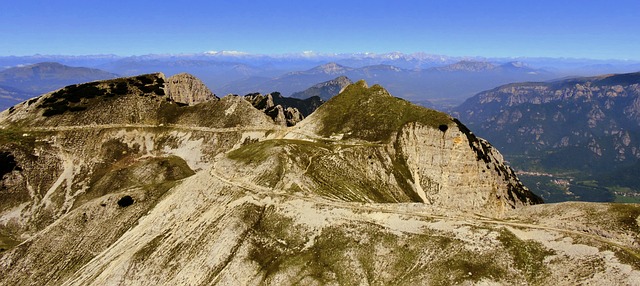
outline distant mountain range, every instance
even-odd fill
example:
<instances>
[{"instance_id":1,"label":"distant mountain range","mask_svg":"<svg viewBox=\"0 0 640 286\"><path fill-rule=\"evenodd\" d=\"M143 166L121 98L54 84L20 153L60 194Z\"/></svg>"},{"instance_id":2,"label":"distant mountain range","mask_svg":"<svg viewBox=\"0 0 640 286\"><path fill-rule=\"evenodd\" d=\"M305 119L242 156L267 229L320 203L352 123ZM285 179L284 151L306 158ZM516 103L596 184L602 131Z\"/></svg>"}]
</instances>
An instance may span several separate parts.
<instances>
[{"instance_id":1,"label":"distant mountain range","mask_svg":"<svg viewBox=\"0 0 640 286\"><path fill-rule=\"evenodd\" d=\"M507 58L465 57L430 54L422 52L408 54L399 52L381 53L326 53L308 52L270 55L245 53L234 51L212 51L203 53L181 54L154 54L123 57L114 55L90 55L78 56L56 55L6 56L0 57L0 69L5 68L42 62L58 62L66 65L99 68L119 74L125 74L124 70L112 70L105 67L112 67L116 69L124 69L130 64L141 67L143 63L162 63L166 66L185 64L200 64L205 62L222 64L227 63L241 64L268 71L282 70L288 72L299 70L305 70L329 62L335 62L345 66L360 67L376 65L391 65L404 69L427 69L433 67L440 67L462 61L489 62L495 63L522 62L535 67L552 71L564 75L573 75L608 73L621 73L627 71L640 70L640 61L624 60L604 60L561 58L541 58L529 57Z\"/></svg>"},{"instance_id":2,"label":"distant mountain range","mask_svg":"<svg viewBox=\"0 0 640 286\"><path fill-rule=\"evenodd\" d=\"M0 84L13 87L26 92L38 94L54 90L70 84L106 79L117 78L116 74L96 69L81 67L73 67L53 62L45 62L36 64L11 68L0 71Z\"/></svg>"},{"instance_id":3,"label":"distant mountain range","mask_svg":"<svg viewBox=\"0 0 640 286\"><path fill-rule=\"evenodd\" d=\"M614 195L625 196L615 188L631 188L640 192L640 184L626 179L626 183L612 178L623 178L640 163L640 72L592 77L571 78L547 82L516 83L505 85L477 94L455 109L456 115L480 136L489 140L511 160L514 167L529 173L551 174L556 176L546 180L530 181L530 187L541 192L554 190L563 192L547 193L545 199L558 200L572 199L585 200L612 200ZM555 180L555 184L548 183Z\"/></svg>"},{"instance_id":4,"label":"distant mountain range","mask_svg":"<svg viewBox=\"0 0 640 286\"><path fill-rule=\"evenodd\" d=\"M113 74L126 75L161 72L169 76L185 72L192 74L203 80L208 87L219 95L280 92L287 97L310 86L343 75L355 80L365 79L373 83L383 84L395 95L423 105L446 109L459 105L467 98L477 93L506 83L528 81L543 81L561 77L613 73L620 73L640 70L640 61L538 58L504 58L458 57L420 53L407 54L396 52L379 54L373 53L355 53L333 54L309 52L274 55L252 54L234 51L213 51L201 53L170 55L157 54L125 57L110 55L80 56L67 56L45 55L0 57L0 70L44 62L57 62L64 65L79 66L103 70Z\"/></svg>"},{"instance_id":5,"label":"distant mountain range","mask_svg":"<svg viewBox=\"0 0 640 286\"><path fill-rule=\"evenodd\" d=\"M222 94L278 91L285 95L291 95L296 92L319 82L327 81L339 76L345 76L352 79L364 79L370 82L386 86L392 94L413 101L428 101L441 108L457 105L476 93L502 84L520 81L538 81L554 78L556 75L547 71L531 68L521 63L508 63L499 65L487 62L463 61L449 65L424 69L405 69L395 66L382 64L362 67L358 68L346 66L333 62L317 66L307 70L291 72L277 77L268 78L262 77L248 77L221 87L217 89Z\"/></svg>"}]
</instances>

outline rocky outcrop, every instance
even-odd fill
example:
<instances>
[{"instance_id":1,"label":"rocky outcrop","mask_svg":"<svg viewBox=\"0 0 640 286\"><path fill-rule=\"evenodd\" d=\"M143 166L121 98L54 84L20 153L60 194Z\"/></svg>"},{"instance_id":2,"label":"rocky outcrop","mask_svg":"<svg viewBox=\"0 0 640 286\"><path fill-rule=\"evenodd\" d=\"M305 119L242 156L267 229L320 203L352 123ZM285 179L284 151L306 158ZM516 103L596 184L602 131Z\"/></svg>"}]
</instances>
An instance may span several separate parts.
<instances>
[{"instance_id":1,"label":"rocky outcrop","mask_svg":"<svg viewBox=\"0 0 640 286\"><path fill-rule=\"evenodd\" d=\"M260 110L273 119L276 124L284 126L293 126L304 119L304 115L297 108L291 106L297 106L305 110L311 110L311 112L321 104L321 101L316 105L314 100L302 100L282 97L279 93L273 93L265 95L262 95L258 93L244 95L244 99L251 103L256 108Z\"/></svg>"},{"instance_id":2,"label":"rocky outcrop","mask_svg":"<svg viewBox=\"0 0 640 286\"><path fill-rule=\"evenodd\" d=\"M181 73L168 78L166 84L167 94L171 100L182 104L193 105L207 101L218 99L202 81L192 75L185 73Z\"/></svg>"}]
</instances>

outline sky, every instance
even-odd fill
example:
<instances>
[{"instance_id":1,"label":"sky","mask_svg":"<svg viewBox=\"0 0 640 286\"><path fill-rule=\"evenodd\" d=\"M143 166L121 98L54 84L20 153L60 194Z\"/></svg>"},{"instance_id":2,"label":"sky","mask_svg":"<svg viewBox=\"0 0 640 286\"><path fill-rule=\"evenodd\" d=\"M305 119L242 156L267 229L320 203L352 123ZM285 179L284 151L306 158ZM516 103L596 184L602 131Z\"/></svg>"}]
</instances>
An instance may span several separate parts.
<instances>
[{"instance_id":1,"label":"sky","mask_svg":"<svg viewBox=\"0 0 640 286\"><path fill-rule=\"evenodd\" d=\"M299 1L250 1L244 0L222 1L183 1L25 0L0 0L0 56L45 54L50 55L82 55L113 54L123 56L153 54L179 54L212 51L239 51L258 54L281 54L308 51L323 53L341 53L368 52L376 53L397 52L409 53L420 52L453 56L514 57L551 57L640 60L640 1L549 0L493 0L351 1Z\"/></svg>"}]
</instances>

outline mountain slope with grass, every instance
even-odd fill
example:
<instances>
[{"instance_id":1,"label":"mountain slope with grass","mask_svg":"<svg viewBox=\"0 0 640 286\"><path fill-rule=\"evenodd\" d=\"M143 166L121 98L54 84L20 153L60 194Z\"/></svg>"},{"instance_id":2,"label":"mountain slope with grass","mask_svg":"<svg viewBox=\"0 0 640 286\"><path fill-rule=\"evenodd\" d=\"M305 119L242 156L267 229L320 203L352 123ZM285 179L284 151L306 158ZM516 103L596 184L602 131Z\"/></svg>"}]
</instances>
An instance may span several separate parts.
<instances>
[{"instance_id":1,"label":"mountain slope with grass","mask_svg":"<svg viewBox=\"0 0 640 286\"><path fill-rule=\"evenodd\" d=\"M171 80L158 73L69 86L20 104L0 114L0 285L111 285L115 282L128 285L333 284L390 284L433 285L466 284L630 284L640 279L638 206L580 203L545 205L522 184L494 147L474 134L459 121L443 113L415 106L390 95L383 87L360 82L351 85L292 127L281 126L242 96L211 97L193 77L181 76L182 80ZM181 96L169 96L179 90Z\"/></svg>"}]
</instances>

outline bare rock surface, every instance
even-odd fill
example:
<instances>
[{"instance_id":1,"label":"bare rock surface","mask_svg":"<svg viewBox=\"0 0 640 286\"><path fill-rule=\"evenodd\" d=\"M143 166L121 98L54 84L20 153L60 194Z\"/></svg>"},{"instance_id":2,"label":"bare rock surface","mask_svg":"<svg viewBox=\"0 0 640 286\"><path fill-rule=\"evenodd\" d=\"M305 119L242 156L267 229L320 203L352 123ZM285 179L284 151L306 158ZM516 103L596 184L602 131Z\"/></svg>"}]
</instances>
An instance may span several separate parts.
<instances>
[{"instance_id":1,"label":"bare rock surface","mask_svg":"<svg viewBox=\"0 0 640 286\"><path fill-rule=\"evenodd\" d=\"M170 99L183 104L193 105L204 102L217 99L217 98L204 83L194 76L186 73L181 73L168 78L166 83L167 89L167 93Z\"/></svg>"}]
</instances>

